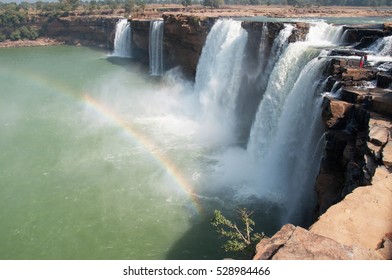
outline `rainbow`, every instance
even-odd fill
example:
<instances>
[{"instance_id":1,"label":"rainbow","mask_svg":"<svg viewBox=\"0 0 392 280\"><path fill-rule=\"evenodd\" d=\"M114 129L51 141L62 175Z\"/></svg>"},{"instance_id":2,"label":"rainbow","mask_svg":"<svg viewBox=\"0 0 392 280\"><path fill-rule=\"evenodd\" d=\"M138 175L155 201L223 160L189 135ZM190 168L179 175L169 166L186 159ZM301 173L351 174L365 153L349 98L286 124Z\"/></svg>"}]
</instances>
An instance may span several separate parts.
<instances>
[{"instance_id":1,"label":"rainbow","mask_svg":"<svg viewBox=\"0 0 392 280\"><path fill-rule=\"evenodd\" d=\"M132 123L128 119L127 121L120 115L102 102L94 98L89 94L85 93L81 99L72 89L65 85L53 82L42 76L26 71L18 71L18 76L22 79L26 79L40 87L46 88L67 98L70 98L77 102L81 102L93 110L101 116L124 131L130 138L142 146L149 154L166 172L170 176L177 186L183 190L187 195L192 203L193 208L200 214L204 211L200 203L198 195L194 193L192 184L189 181L182 173L179 167L164 153L160 149L152 140ZM2 71L0 67L0 74L4 77L14 77L15 73L10 73L10 71Z\"/></svg>"},{"instance_id":2,"label":"rainbow","mask_svg":"<svg viewBox=\"0 0 392 280\"><path fill-rule=\"evenodd\" d=\"M84 94L84 102L105 118L116 124L134 140L144 148L166 171L176 183L189 196L198 212L199 213L203 212L199 199L199 196L193 192L193 187L178 167L166 154L162 152L152 140L132 123L123 119L121 116L103 103L94 98L88 94Z\"/></svg>"}]
</instances>

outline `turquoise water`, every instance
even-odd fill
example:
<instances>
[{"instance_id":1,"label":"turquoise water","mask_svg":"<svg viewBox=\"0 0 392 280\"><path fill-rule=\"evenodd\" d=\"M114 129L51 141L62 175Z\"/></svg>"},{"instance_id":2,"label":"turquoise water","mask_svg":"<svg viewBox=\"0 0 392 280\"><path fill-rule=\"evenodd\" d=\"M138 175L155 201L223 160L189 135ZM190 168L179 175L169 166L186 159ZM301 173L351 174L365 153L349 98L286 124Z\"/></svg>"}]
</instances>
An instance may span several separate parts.
<instances>
[{"instance_id":1,"label":"turquoise water","mask_svg":"<svg viewBox=\"0 0 392 280\"><path fill-rule=\"evenodd\" d=\"M153 151L159 150L158 154L177 166L182 179L196 185L202 168L203 149L193 143L189 134L177 127L190 127L189 123L168 113L176 107L176 98L167 98L168 94L161 82L149 78L144 67L127 60L111 58L101 51L81 47L56 46L50 47L0 49L0 128L0 259L188 259L219 258L223 257L213 229L209 224L210 212L200 212L197 201L189 195L177 181L176 174L168 172L166 162L157 158ZM100 108L86 100L86 96L102 105ZM130 127L137 129L137 133L131 131Z\"/></svg>"}]
</instances>

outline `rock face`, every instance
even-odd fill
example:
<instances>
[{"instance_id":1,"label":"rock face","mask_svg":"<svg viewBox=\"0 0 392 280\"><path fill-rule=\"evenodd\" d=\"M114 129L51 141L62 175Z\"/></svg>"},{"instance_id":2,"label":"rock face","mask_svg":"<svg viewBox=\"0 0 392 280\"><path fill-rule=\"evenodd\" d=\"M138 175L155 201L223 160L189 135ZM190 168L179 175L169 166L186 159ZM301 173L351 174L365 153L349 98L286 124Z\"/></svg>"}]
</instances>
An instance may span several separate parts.
<instances>
[{"instance_id":1,"label":"rock face","mask_svg":"<svg viewBox=\"0 0 392 280\"><path fill-rule=\"evenodd\" d=\"M326 137L326 146L319 176L316 181L316 191L318 196L319 214L323 213L332 205L336 203L359 185L365 185L369 183L370 179L366 171L366 164L364 156L366 152L366 142L368 135L368 131L369 113L365 110L350 103L338 100L329 99L327 98L324 102L322 113L324 122L327 128Z\"/></svg>"},{"instance_id":2,"label":"rock face","mask_svg":"<svg viewBox=\"0 0 392 280\"><path fill-rule=\"evenodd\" d=\"M339 99L329 98L325 100L323 108L323 117L326 128L326 148L320 171L316 184L316 191L318 195L319 205L318 214L322 214L332 205L338 202L358 186L364 186L370 184L377 166L384 165L390 169L390 136L392 109L392 90L388 86L387 74L374 67L368 66L364 68L359 68L359 59L352 58L353 55L363 55L363 53L353 50L341 49L343 50L331 50L330 55L337 55L341 57L346 55L351 58L332 59L330 63L329 75L331 75L329 89L334 85L340 87L340 94ZM374 81L379 77L383 77L379 83L385 87L369 86L369 81ZM387 33L382 29L382 34Z\"/></svg>"},{"instance_id":3,"label":"rock face","mask_svg":"<svg viewBox=\"0 0 392 280\"><path fill-rule=\"evenodd\" d=\"M56 18L47 22L46 24L42 26L42 32L45 36L58 39L70 44L79 44L97 46L97 47L112 48L114 39L115 28L118 18L90 17L65 17L63 18Z\"/></svg>"},{"instance_id":4,"label":"rock face","mask_svg":"<svg viewBox=\"0 0 392 280\"><path fill-rule=\"evenodd\" d=\"M180 66L186 75L193 78L195 76L197 64L208 33L216 19L217 18L203 18L192 16L165 14L163 15L164 23L163 51L164 67L167 70L176 66ZM142 20L136 19L131 21L133 48L136 59L148 65L149 47L149 38L150 20Z\"/></svg>"},{"instance_id":5,"label":"rock face","mask_svg":"<svg viewBox=\"0 0 392 280\"><path fill-rule=\"evenodd\" d=\"M356 44L356 48L363 48L368 46L372 43L377 39L383 37L388 36L392 34L392 30L388 28L388 25L376 24L371 25L366 25L344 26L343 29L345 34L344 38L347 43L351 45Z\"/></svg>"},{"instance_id":6,"label":"rock face","mask_svg":"<svg viewBox=\"0 0 392 280\"><path fill-rule=\"evenodd\" d=\"M310 229L311 233L321 234L347 246L358 246L364 248L375 250L379 248L385 235L392 233L392 175L388 175L385 179L380 180L371 186L359 187L345 197L343 201L329 208ZM387 258L392 258L392 255L388 255Z\"/></svg>"},{"instance_id":7,"label":"rock face","mask_svg":"<svg viewBox=\"0 0 392 280\"><path fill-rule=\"evenodd\" d=\"M143 63L147 65L148 65L149 61L149 39L150 21L146 20L132 20L131 22L132 36L132 50L133 56Z\"/></svg>"},{"instance_id":8,"label":"rock face","mask_svg":"<svg viewBox=\"0 0 392 280\"><path fill-rule=\"evenodd\" d=\"M164 56L167 69L180 65L187 74L193 77L195 76L197 64L208 33L212 27L216 19L217 18L201 18L192 16L172 15L165 14L163 17L164 19L164 39L163 43L164 47Z\"/></svg>"},{"instance_id":9,"label":"rock face","mask_svg":"<svg viewBox=\"0 0 392 280\"><path fill-rule=\"evenodd\" d=\"M188 77L194 78L199 58L207 36L210 30L218 17L200 17L191 15L175 14L171 14L163 13L164 27L163 47L164 57L164 68L167 70L179 65ZM138 19L131 19L133 48L136 58L142 62L148 65L149 45L149 32L150 20ZM247 30L250 39L247 49L251 49L253 45L259 47L262 28L262 23L258 22L242 22L243 28ZM305 39L307 33L309 28L309 24L303 23L294 23L295 28L288 41L292 42ZM266 49L270 49L275 38L280 30L284 28L284 23L276 23L267 23L269 41L267 43Z\"/></svg>"},{"instance_id":10,"label":"rock face","mask_svg":"<svg viewBox=\"0 0 392 280\"><path fill-rule=\"evenodd\" d=\"M357 246L352 246L344 245L332 239L309 231L300 227L296 227L290 224L286 224L273 237L263 239L256 245L256 255L254 256L254 260L353 260L386 259L381 253L374 250L364 249Z\"/></svg>"}]
</instances>

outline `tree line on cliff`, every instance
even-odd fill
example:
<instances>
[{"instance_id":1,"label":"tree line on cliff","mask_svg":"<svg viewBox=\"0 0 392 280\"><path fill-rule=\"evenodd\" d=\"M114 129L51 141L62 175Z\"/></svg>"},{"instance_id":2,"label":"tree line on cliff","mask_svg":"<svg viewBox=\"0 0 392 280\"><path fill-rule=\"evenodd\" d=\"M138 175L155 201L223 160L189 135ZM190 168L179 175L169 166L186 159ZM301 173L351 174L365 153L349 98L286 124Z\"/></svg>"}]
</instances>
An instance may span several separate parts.
<instances>
[{"instance_id":1,"label":"tree line on cliff","mask_svg":"<svg viewBox=\"0 0 392 280\"><path fill-rule=\"evenodd\" d=\"M202 4L206 6L217 7L224 4L255 5L265 5L274 4L298 6L312 6L310 5L322 6L392 6L392 1L388 0L168 0L164 1L160 0L84 0L59 0L56 2L42 2L44 1L29 2L25 1L18 4L14 2L8 3L0 3L0 12L11 7L16 10L33 10L45 12L54 11L73 11L79 8L84 11L91 11L95 9L106 9L113 10L122 8L129 12L138 7L144 8L146 4L152 4L156 3L163 4L183 4L185 7L193 4Z\"/></svg>"},{"instance_id":2,"label":"tree line on cliff","mask_svg":"<svg viewBox=\"0 0 392 280\"><path fill-rule=\"evenodd\" d=\"M43 17L51 21L53 18L66 17L70 15L90 15L94 14L103 15L108 15L120 12L123 16L143 14L147 4L158 3L163 4L162 0L91 0L87 1L75 0L60 0L56 2L45 2L41 1L33 2L22 2L18 4L14 2L8 3L4 3L0 2L0 42L7 39L14 40L28 39L33 40L39 37L39 30L35 28L33 23ZM335 5L340 6L392 6L392 0L166 0L165 3L172 3L181 4L186 7L195 4L202 5L213 8L217 8L225 4L258 5L280 4L300 7L313 6Z\"/></svg>"}]
</instances>

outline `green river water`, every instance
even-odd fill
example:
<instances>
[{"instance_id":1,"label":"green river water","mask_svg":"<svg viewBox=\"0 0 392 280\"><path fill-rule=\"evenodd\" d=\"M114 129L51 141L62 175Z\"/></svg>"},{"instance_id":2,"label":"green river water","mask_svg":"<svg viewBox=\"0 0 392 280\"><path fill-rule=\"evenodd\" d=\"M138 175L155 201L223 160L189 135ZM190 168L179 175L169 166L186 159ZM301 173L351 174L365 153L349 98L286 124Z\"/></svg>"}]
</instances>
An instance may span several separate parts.
<instances>
[{"instance_id":1,"label":"green river water","mask_svg":"<svg viewBox=\"0 0 392 280\"><path fill-rule=\"evenodd\" d=\"M170 159L173 164L180 167L181 176L196 184L202 168L203 149L191 141L192 136L180 127L189 127L193 124L173 117L166 112L182 108L175 104L175 98L167 98L162 82L150 79L145 68L130 61L108 57L104 52L83 47L55 46L48 47L0 49L0 240L0 259L187 259L220 258L224 256L220 250L214 230L209 223L210 212L199 212L197 203L168 172L164 163L150 152L155 149L161 149L160 154ZM123 127L126 122L132 123L152 142L146 143ZM111 109L110 115L85 100L86 95ZM120 123L114 115L122 117ZM155 147L144 147L153 143Z\"/></svg>"}]
</instances>

